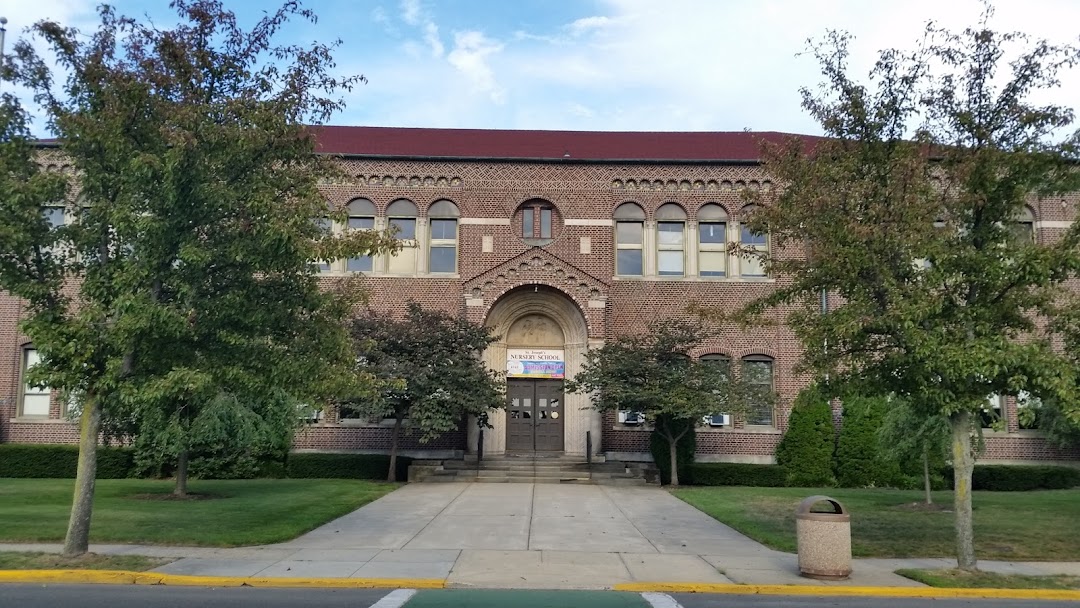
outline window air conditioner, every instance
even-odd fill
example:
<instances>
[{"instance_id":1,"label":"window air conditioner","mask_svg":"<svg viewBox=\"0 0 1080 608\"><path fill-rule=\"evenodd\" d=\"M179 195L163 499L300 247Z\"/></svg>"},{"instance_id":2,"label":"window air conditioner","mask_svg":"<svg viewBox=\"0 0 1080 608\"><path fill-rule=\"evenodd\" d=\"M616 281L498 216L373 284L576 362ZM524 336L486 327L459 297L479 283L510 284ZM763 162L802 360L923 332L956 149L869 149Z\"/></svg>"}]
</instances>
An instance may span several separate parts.
<instances>
[{"instance_id":1,"label":"window air conditioner","mask_svg":"<svg viewBox=\"0 0 1080 608\"><path fill-rule=\"evenodd\" d=\"M617 414L618 423L630 425L636 425L643 424L645 418L643 413L624 410L620 410Z\"/></svg>"},{"instance_id":2,"label":"window air conditioner","mask_svg":"<svg viewBox=\"0 0 1080 608\"><path fill-rule=\"evenodd\" d=\"M704 416L704 422L709 426L731 426L731 416L728 414L714 414L716 415Z\"/></svg>"}]
</instances>

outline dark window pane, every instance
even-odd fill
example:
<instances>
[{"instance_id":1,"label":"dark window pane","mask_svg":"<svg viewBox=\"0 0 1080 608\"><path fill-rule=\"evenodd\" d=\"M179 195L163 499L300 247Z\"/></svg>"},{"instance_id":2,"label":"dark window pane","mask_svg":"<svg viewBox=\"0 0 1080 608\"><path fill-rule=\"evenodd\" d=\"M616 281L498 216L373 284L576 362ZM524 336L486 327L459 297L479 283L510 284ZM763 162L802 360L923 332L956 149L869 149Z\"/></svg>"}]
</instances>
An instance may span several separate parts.
<instances>
[{"instance_id":1,"label":"dark window pane","mask_svg":"<svg viewBox=\"0 0 1080 608\"><path fill-rule=\"evenodd\" d=\"M767 243L766 235L752 232L749 228L744 225L741 228L741 242L745 245L766 245Z\"/></svg>"},{"instance_id":2,"label":"dark window pane","mask_svg":"<svg viewBox=\"0 0 1080 608\"><path fill-rule=\"evenodd\" d=\"M328 262L316 261L315 265L317 268L318 272L330 272L330 265Z\"/></svg>"},{"instance_id":3,"label":"dark window pane","mask_svg":"<svg viewBox=\"0 0 1080 608\"><path fill-rule=\"evenodd\" d=\"M415 239L416 220L413 218L390 218L390 225L398 229L394 237L401 240L410 240Z\"/></svg>"},{"instance_id":4,"label":"dark window pane","mask_svg":"<svg viewBox=\"0 0 1080 608\"><path fill-rule=\"evenodd\" d=\"M533 216L534 212L532 208L523 210L522 221L522 234L523 238L532 238L534 233L534 218Z\"/></svg>"},{"instance_id":5,"label":"dark window pane","mask_svg":"<svg viewBox=\"0 0 1080 608\"><path fill-rule=\"evenodd\" d=\"M314 224L322 235L330 235L332 228L332 219L325 217L314 219Z\"/></svg>"},{"instance_id":6,"label":"dark window pane","mask_svg":"<svg viewBox=\"0 0 1080 608\"><path fill-rule=\"evenodd\" d=\"M355 258L351 258L347 260L347 270L351 272L371 272L373 264L371 256L362 256Z\"/></svg>"},{"instance_id":7,"label":"dark window pane","mask_svg":"<svg viewBox=\"0 0 1080 608\"><path fill-rule=\"evenodd\" d=\"M433 273L451 273L455 272L456 254L456 247L430 247L430 254L429 271Z\"/></svg>"},{"instance_id":8,"label":"dark window pane","mask_svg":"<svg viewBox=\"0 0 1080 608\"><path fill-rule=\"evenodd\" d=\"M726 242L726 223L701 223L699 226L699 243L722 244Z\"/></svg>"},{"instance_id":9,"label":"dark window pane","mask_svg":"<svg viewBox=\"0 0 1080 608\"><path fill-rule=\"evenodd\" d=\"M551 238L552 214L552 209L540 209L541 218L540 233L540 238Z\"/></svg>"},{"instance_id":10,"label":"dark window pane","mask_svg":"<svg viewBox=\"0 0 1080 608\"><path fill-rule=\"evenodd\" d=\"M617 251L617 268L616 272L618 275L637 276L642 275L642 251L638 249L623 249Z\"/></svg>"},{"instance_id":11,"label":"dark window pane","mask_svg":"<svg viewBox=\"0 0 1080 608\"><path fill-rule=\"evenodd\" d=\"M374 229L374 217L349 217L348 222L348 227L351 229L361 230Z\"/></svg>"},{"instance_id":12,"label":"dark window pane","mask_svg":"<svg viewBox=\"0 0 1080 608\"><path fill-rule=\"evenodd\" d=\"M452 219L431 219L431 239L446 240L455 240L457 236L456 231L457 221Z\"/></svg>"}]
</instances>

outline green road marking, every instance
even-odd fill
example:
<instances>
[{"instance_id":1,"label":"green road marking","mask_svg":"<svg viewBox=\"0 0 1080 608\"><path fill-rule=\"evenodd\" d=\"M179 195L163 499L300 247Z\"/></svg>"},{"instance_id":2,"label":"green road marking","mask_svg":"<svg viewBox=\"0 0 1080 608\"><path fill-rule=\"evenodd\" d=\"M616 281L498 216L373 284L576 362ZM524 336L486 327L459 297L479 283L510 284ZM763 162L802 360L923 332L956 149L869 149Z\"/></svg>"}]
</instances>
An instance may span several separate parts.
<instances>
[{"instance_id":1,"label":"green road marking","mask_svg":"<svg viewBox=\"0 0 1080 608\"><path fill-rule=\"evenodd\" d=\"M568 608L576 607L591 608L650 608L649 604L637 593L604 591L542 590L489 590L449 589L447 590L421 590L405 604L405 608Z\"/></svg>"}]
</instances>

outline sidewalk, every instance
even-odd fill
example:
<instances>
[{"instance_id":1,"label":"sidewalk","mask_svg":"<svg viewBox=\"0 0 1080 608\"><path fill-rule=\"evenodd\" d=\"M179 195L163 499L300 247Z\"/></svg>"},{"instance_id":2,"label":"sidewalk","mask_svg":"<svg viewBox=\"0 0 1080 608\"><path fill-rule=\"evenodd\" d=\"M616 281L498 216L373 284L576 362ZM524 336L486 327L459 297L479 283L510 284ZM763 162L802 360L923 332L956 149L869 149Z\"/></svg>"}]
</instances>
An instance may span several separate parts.
<instances>
[{"instance_id":1,"label":"sidewalk","mask_svg":"<svg viewBox=\"0 0 1080 608\"><path fill-rule=\"evenodd\" d=\"M284 544L229 549L130 545L91 545L91 552L102 554L133 554L178 559L156 569L154 573L222 577L354 579L386 579L426 586L501 588L606 589L634 583L780 585L805 585L835 587L923 587L892 572L900 568L948 568L956 563L950 559L855 559L851 578L845 581L817 581L798 576L796 556L770 549L716 521L664 491L648 488L531 484L415 484L404 487L360 509ZM1020 574L1080 574L1080 563L981 561L982 570ZM60 544L0 544L0 551L60 551Z\"/></svg>"}]
</instances>

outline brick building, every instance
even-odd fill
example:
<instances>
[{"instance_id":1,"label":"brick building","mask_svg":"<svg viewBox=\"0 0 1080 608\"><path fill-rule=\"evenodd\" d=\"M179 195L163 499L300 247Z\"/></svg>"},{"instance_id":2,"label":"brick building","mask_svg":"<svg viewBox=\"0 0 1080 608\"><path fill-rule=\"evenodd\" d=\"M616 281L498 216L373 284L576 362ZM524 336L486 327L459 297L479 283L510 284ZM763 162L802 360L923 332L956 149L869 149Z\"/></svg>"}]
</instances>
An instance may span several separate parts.
<instances>
[{"instance_id":1,"label":"brick building","mask_svg":"<svg viewBox=\"0 0 1080 608\"><path fill-rule=\"evenodd\" d=\"M596 453L627 460L648 459L648 428L632 419L587 409L587 396L564 394L559 374L570 377L580 369L584 351L620 334L639 331L656 318L684 315L689 302L734 308L771 289L778 279L764 275L758 262L728 254L731 242L768 252L769 239L740 228L748 211L740 191L773 187L757 161L760 142L784 137L777 133L646 133L503 131L325 127L317 134L321 152L339 156L348 179L324 187L331 204L348 208L348 220L331 230L397 226L405 245L399 255L334 261L320 266L326 277L362 272L375 309L400 313L409 299L492 326L501 339L484 354L490 367L509 370L507 408L491 416L494 429L484 434L485 454L539 450L585 455L587 431ZM769 462L787 423L791 401L807 380L793 373L800 347L790 330L779 326L746 330L729 327L693 354L739 361L765 369L781 399L776 408L761 408L742 418L720 417L698 431L698 460ZM21 375L37 354L17 329L20 302L0 292L0 442L75 442L76 434L55 392L26 386ZM296 434L296 449L379 451L389 448L389 426L345 418L330 410ZM987 432L985 461L1079 460L1080 452L1054 449L1035 430L1021 429L1014 398L1002 398L987 405L1001 411L1007 430ZM1034 202L1025 223L1037 239L1053 239L1069 225L1077 201ZM436 457L454 457L477 449L476 425L464 423L459 431L422 445L407 437L404 451ZM61 171L63 162L47 151L42 157ZM61 208L53 221L66 219Z\"/></svg>"}]
</instances>

